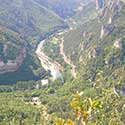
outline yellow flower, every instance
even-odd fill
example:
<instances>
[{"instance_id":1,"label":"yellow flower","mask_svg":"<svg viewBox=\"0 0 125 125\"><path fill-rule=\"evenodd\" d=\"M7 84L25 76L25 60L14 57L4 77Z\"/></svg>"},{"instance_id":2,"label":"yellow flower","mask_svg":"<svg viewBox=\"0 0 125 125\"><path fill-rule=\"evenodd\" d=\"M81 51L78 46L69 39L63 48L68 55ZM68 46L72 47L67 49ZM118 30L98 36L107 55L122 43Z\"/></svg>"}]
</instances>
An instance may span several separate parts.
<instances>
[{"instance_id":1,"label":"yellow flower","mask_svg":"<svg viewBox=\"0 0 125 125\"><path fill-rule=\"evenodd\" d=\"M67 122L67 124L65 125L74 125L74 122L72 120L68 119Z\"/></svg>"},{"instance_id":2,"label":"yellow flower","mask_svg":"<svg viewBox=\"0 0 125 125\"><path fill-rule=\"evenodd\" d=\"M64 125L65 120L60 118L56 120L56 125Z\"/></svg>"}]
</instances>

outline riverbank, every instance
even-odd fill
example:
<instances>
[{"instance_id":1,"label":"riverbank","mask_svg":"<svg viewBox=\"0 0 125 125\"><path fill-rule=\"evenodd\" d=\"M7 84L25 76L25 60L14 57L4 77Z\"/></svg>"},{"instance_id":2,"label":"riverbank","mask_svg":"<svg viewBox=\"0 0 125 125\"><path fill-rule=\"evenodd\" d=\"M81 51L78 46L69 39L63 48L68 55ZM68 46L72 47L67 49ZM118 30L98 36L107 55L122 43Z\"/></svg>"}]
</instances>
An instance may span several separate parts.
<instances>
[{"instance_id":1,"label":"riverbank","mask_svg":"<svg viewBox=\"0 0 125 125\"><path fill-rule=\"evenodd\" d=\"M45 54L43 50L43 45L46 40L44 40L39 43L37 48L36 51L37 56L40 61L42 66L46 71L50 71L52 78L52 80L55 80L59 78L63 79L62 76L61 69L62 71L60 64L58 64L58 62L51 61L53 60Z\"/></svg>"}]
</instances>

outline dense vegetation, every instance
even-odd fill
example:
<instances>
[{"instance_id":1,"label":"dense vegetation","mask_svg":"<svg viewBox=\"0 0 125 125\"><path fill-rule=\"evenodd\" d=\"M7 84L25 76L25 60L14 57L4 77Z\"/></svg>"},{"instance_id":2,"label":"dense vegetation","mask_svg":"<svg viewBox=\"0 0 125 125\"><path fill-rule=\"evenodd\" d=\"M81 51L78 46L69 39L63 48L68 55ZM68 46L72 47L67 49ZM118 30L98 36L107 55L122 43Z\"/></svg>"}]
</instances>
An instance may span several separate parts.
<instances>
[{"instance_id":1,"label":"dense vegetation","mask_svg":"<svg viewBox=\"0 0 125 125\"><path fill-rule=\"evenodd\" d=\"M124 106L121 104L124 99L125 92L124 91L125 86L124 81L124 56L125 58L124 51L124 44L125 40L124 37L125 33L124 31L125 27L124 21L123 21L125 17L124 8L124 3L120 3L120 11L116 10L112 11L112 10L111 6L106 6L104 10L105 11L98 12L100 15L96 18L82 25L81 25L77 28L72 30L72 29L67 32L63 35L62 34L61 38L64 37L64 50L68 57L70 56L70 57L75 64L76 64L78 72L79 72L77 77L80 76L75 87L74 84L70 84L67 78L67 82L71 88L71 92L75 92L74 89L77 91L81 88L85 90L82 90L89 95L86 96L92 97L91 96L95 97L97 93L97 98L101 96L102 98L102 95L99 96L100 90L105 89L108 91L112 90L112 92L115 91L121 95L122 95L122 99L119 100L116 94L116 100L114 97L112 104L122 105L124 111ZM60 57L60 55L58 51L59 49L59 45L61 40L59 35L58 39L58 43L57 45L53 42L53 38L48 42L46 42L45 47L46 54L47 54L55 60L61 60L61 64L64 64L64 62ZM100 123L96 122L99 124L107 124L111 122L111 124L125 124L120 121L121 112L115 114L116 119L112 119L111 112L114 110L112 106L111 107L110 102L107 102L106 105L110 105L109 107L112 108L110 114L106 119L106 121L101 121L99 118ZM115 28L108 35L103 37L104 38L100 38L101 34L101 28L104 24L105 25L109 26L108 28L113 25ZM110 17L112 17L113 15L113 17L112 21L110 25L108 23ZM98 111L105 115L108 113L102 111ZM96 94L96 87L99 89ZM106 13L107 9L108 9L110 13ZM118 42L118 47L114 45ZM101 103L105 102L106 96L104 97L105 99ZM68 68L63 65L64 69ZM104 14L105 12L105 16L101 16ZM52 54L53 51L56 54ZM67 90L68 87L64 88ZM50 49L47 49L47 45L48 47ZM82 81L81 85L80 81ZM110 101L113 99L109 99ZM104 106L103 109L104 111Z\"/></svg>"},{"instance_id":2,"label":"dense vegetation","mask_svg":"<svg viewBox=\"0 0 125 125\"><path fill-rule=\"evenodd\" d=\"M121 124L120 125L124 124L124 104L125 98L121 91L121 87L119 84L117 92L115 88L109 87L101 88L103 87L93 87L88 83L84 83L82 82L81 78L76 80L71 83L67 83L63 86L62 86L57 83L53 84L50 86L39 89L33 88L33 82L27 83L18 83L17 87L11 88L9 86L7 91L7 87L3 87L3 93L1 90L1 95L0 93L2 106L0 113L1 111L1 124L9 124L7 123L19 124L19 122L24 122L24 124L28 124L30 123L34 125L38 123L40 124L40 123L44 122L40 118L42 117L42 113L43 109L36 105L28 104L32 98L37 97L39 97L43 105L47 106L47 112L50 116L51 117L50 122L48 125L52 124L53 122L58 120L57 117L60 118L68 120L69 119L75 122L75 119L80 116L86 118L88 124L92 124L93 122L100 125L101 124L107 124L114 125L115 122L116 124L117 125ZM88 112L88 108L87 108L90 103L87 101L90 97L93 101L93 105L98 109L92 109L91 114L87 114ZM79 103L77 99L79 99L79 94L76 96L72 95L72 93L76 94L76 91L80 91L83 93ZM70 107L71 107L71 105L74 110L74 114L72 111ZM27 90L27 87L23 90L24 85L25 86L29 86ZM85 113L81 116L80 112ZM84 110L83 106L87 106ZM6 92L5 94L5 90L4 88L6 88ZM48 124L47 123L45 120L45 124ZM81 111L80 109L79 107L81 107ZM34 119L31 118L33 117Z\"/></svg>"},{"instance_id":3,"label":"dense vegetation","mask_svg":"<svg viewBox=\"0 0 125 125\"><path fill-rule=\"evenodd\" d=\"M40 35L42 36L40 37L45 37L44 35L48 33L50 33L59 29L59 27L65 27L65 24L63 20L58 16L51 11L47 9L41 5L37 3L33 0L29 0L25 1L21 0L13 0L15 1L8 0L6 1L2 0L1 3L0 8L1 6L1 11L0 16L1 14L0 23L0 24L13 30L19 33L20 33L21 37L29 39L28 38L34 37Z\"/></svg>"},{"instance_id":4,"label":"dense vegetation","mask_svg":"<svg viewBox=\"0 0 125 125\"><path fill-rule=\"evenodd\" d=\"M45 0L47 1L43 0L34 0L37 2L48 8L52 10L58 15L63 18L66 19L74 15L75 13L76 15L76 11L77 9L80 5L81 4L86 4L92 0L89 1L75 0L70 1L72 0L67 0L66 2L63 0L52 0L54 1L50 0Z\"/></svg>"},{"instance_id":5,"label":"dense vegetation","mask_svg":"<svg viewBox=\"0 0 125 125\"><path fill-rule=\"evenodd\" d=\"M18 81L39 80L41 76L42 77L44 76L43 74L44 70L42 69L38 60L35 54L35 50L38 43L53 33L59 30L67 27L66 23L58 16L55 13L41 5L33 0L26 0L28 1L20 0L15 0L13 1L9 0L3 1L5 0L0 0L0 61L2 61L6 64L7 62L11 60L11 62L15 60L19 55L20 53L21 47L24 47L26 50L26 57L22 64L18 69L16 72L7 72L3 74L0 73L0 84L14 84Z\"/></svg>"},{"instance_id":6,"label":"dense vegetation","mask_svg":"<svg viewBox=\"0 0 125 125\"><path fill-rule=\"evenodd\" d=\"M32 47L27 43L28 45L27 49L28 53L23 65L21 67L16 73L16 75L12 73L8 75L0 75L0 79L4 85L0 87L0 125L6 125L10 124L15 125L78 125L125 125L125 60L125 15L125 3L120 1L117 10L112 11L113 7L116 7L117 0L114 0L113 6L107 3L101 10L96 11L93 4L89 5L89 7L85 8L86 15L83 14L84 10L80 12L73 16L74 19L77 23L77 27L71 24L71 29L65 31L60 36L59 34L55 35L55 34L47 39L44 45L44 50L45 54L53 60L58 62L63 67L62 70L64 81L64 83L60 80L51 81L49 78L49 84L43 86L39 79L45 75L45 71L39 68L39 62L34 55L31 56L29 52ZM60 44L62 41L62 37L64 40L64 51L67 57L69 57L76 67L77 73L77 77L73 78L71 74L71 66L66 63L60 53ZM17 39L16 41L15 35L11 34L11 38L13 42L17 41L16 45L21 44L25 45L24 39L20 39L20 43ZM0 45L0 54L1 58L5 57L3 52L3 41ZM15 80L17 83L10 86L5 86L4 79L11 83ZM40 103L34 103L32 99L37 98ZM17 80L18 77L24 78L23 75L26 76L25 79ZM102 29L107 31L108 33L103 32L104 34L102 35ZM47 5L52 5L52 3L48 4L49 0L47 0ZM31 80L31 78L36 79L37 82ZM50 6L46 8L54 9ZM8 42L5 37L4 42ZM70 23L69 19L67 23ZM34 39L40 39L35 37ZM2 34L1 39L4 35ZM40 2L39 0L36 2ZM16 51L15 49L12 51ZM31 74L35 74L35 76Z\"/></svg>"},{"instance_id":7,"label":"dense vegetation","mask_svg":"<svg viewBox=\"0 0 125 125\"><path fill-rule=\"evenodd\" d=\"M24 45L24 41L23 40L18 38L17 40L17 36L16 32L12 32L11 30L4 29L3 30L1 26L0 32L1 30L0 35L0 41L1 39L0 46L0 60L3 60L5 62L8 60L14 60L18 55L19 57L20 51L20 47ZM12 43L10 42L11 40L12 42Z\"/></svg>"}]
</instances>

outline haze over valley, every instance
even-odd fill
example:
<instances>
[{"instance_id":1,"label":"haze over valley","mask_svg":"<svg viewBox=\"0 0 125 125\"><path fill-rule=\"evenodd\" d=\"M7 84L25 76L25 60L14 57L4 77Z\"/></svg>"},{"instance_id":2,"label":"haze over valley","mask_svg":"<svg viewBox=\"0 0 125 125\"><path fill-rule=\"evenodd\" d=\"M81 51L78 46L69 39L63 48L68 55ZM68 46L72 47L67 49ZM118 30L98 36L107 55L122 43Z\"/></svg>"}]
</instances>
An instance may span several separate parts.
<instances>
[{"instance_id":1,"label":"haze over valley","mask_svg":"<svg viewBox=\"0 0 125 125\"><path fill-rule=\"evenodd\" d=\"M0 0L0 106L0 125L125 125L125 42L125 0Z\"/></svg>"}]
</instances>

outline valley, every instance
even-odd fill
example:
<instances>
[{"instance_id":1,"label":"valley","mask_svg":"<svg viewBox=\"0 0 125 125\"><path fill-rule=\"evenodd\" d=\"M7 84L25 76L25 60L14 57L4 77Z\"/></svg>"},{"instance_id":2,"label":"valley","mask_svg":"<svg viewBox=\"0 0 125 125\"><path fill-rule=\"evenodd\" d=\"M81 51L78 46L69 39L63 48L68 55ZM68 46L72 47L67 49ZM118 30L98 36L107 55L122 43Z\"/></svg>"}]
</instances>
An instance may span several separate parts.
<instances>
[{"instance_id":1,"label":"valley","mask_svg":"<svg viewBox=\"0 0 125 125\"><path fill-rule=\"evenodd\" d=\"M42 66L46 71L50 71L52 76L52 79L55 80L59 78L61 78L63 81L63 78L61 72L61 65L54 61L50 58L44 54L43 49L43 45L45 41L46 43L46 40L44 40L40 42L37 48L36 53L38 57L41 62Z\"/></svg>"},{"instance_id":2,"label":"valley","mask_svg":"<svg viewBox=\"0 0 125 125\"><path fill-rule=\"evenodd\" d=\"M125 45L125 0L5 0L0 0L0 106L0 125L125 125Z\"/></svg>"},{"instance_id":3,"label":"valley","mask_svg":"<svg viewBox=\"0 0 125 125\"><path fill-rule=\"evenodd\" d=\"M74 78L76 78L77 74L76 67L72 62L71 59L67 59L69 58L65 55L64 48L64 42L63 44L64 40L65 39L61 38L60 49L60 54L62 55L65 62L67 64L71 66L71 73Z\"/></svg>"},{"instance_id":4,"label":"valley","mask_svg":"<svg viewBox=\"0 0 125 125\"><path fill-rule=\"evenodd\" d=\"M56 61L55 61L49 57L44 53L44 43L48 40L46 39L42 41L38 44L36 51L36 53L38 57L41 62L42 67L47 71L50 71L51 77L52 75L52 80L55 80L60 78L62 81L63 82L62 68L63 68L61 64L60 64ZM76 68L76 67L71 60L72 59L70 59L65 55L63 41L64 43L63 37L62 39L63 34L64 34L70 31L71 30L73 30L73 28L69 28L69 29L63 31L51 36L52 37L49 37L53 39L56 36L58 36L58 40L61 42L60 45L60 54L62 57L65 63L69 65L70 67L71 65L71 73L74 78L76 78L77 73ZM50 40L51 43L51 39Z\"/></svg>"}]
</instances>

